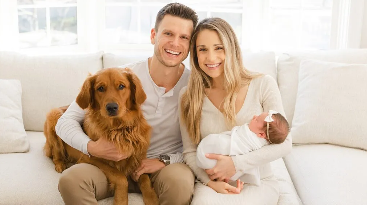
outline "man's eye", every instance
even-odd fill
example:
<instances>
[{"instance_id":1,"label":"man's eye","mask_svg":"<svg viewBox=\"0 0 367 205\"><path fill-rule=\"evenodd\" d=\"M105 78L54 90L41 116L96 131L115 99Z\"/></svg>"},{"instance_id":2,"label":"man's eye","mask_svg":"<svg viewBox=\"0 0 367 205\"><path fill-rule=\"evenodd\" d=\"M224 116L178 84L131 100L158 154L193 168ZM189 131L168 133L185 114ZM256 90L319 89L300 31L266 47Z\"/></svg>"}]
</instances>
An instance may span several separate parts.
<instances>
[{"instance_id":1,"label":"man's eye","mask_svg":"<svg viewBox=\"0 0 367 205\"><path fill-rule=\"evenodd\" d=\"M105 90L106 89L102 86L101 86L96 89L100 92L104 92Z\"/></svg>"},{"instance_id":2,"label":"man's eye","mask_svg":"<svg viewBox=\"0 0 367 205\"><path fill-rule=\"evenodd\" d=\"M122 90L126 87L124 85L120 84L119 86L119 90Z\"/></svg>"}]
</instances>

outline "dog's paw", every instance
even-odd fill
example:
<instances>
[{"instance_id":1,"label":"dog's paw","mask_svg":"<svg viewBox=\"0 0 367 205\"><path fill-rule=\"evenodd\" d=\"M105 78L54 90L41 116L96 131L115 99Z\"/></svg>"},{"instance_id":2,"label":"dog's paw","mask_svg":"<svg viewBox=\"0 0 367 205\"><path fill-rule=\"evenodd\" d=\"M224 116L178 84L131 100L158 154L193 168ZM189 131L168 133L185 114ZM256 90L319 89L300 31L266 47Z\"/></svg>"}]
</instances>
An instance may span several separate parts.
<instances>
[{"instance_id":1,"label":"dog's paw","mask_svg":"<svg viewBox=\"0 0 367 205\"><path fill-rule=\"evenodd\" d=\"M145 204L146 205L159 205L159 201L158 197L156 193L153 189L149 190L145 190L143 193L143 200Z\"/></svg>"},{"instance_id":2,"label":"dog's paw","mask_svg":"<svg viewBox=\"0 0 367 205\"><path fill-rule=\"evenodd\" d=\"M60 164L56 164L55 166L55 170L59 173L61 173L66 169L66 165L61 163Z\"/></svg>"},{"instance_id":3,"label":"dog's paw","mask_svg":"<svg viewBox=\"0 0 367 205\"><path fill-rule=\"evenodd\" d=\"M152 199L147 200L143 200L145 204L146 205L159 205L159 201L157 197L156 196L154 197L150 198Z\"/></svg>"}]
</instances>

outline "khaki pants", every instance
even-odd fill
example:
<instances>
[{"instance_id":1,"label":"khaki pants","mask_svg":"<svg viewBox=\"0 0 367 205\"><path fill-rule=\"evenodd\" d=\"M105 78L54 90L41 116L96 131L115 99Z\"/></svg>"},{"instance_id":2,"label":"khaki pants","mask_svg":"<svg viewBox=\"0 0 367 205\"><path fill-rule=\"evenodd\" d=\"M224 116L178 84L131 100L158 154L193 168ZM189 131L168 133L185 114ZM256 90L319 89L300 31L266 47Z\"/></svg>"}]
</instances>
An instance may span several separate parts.
<instances>
[{"instance_id":1,"label":"khaki pants","mask_svg":"<svg viewBox=\"0 0 367 205\"><path fill-rule=\"evenodd\" d=\"M90 164L77 164L65 170L62 174L59 181L59 190L66 205L84 204L89 205L94 204L98 204L97 201L105 198L113 196L113 193L108 192L108 182L106 177L100 169ZM189 167L185 164L179 163L168 165L168 166L150 175L153 186L159 198L160 205L187 205L191 201L194 189L194 175ZM137 183L129 179L129 193L140 192Z\"/></svg>"}]
</instances>

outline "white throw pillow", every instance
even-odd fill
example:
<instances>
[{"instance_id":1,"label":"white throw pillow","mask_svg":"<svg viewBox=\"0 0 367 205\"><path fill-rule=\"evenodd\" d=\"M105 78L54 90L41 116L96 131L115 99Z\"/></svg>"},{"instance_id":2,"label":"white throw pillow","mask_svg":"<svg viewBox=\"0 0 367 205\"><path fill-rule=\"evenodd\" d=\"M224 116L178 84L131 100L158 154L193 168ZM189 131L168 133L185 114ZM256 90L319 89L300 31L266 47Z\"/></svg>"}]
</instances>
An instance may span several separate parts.
<instances>
[{"instance_id":1,"label":"white throw pillow","mask_svg":"<svg viewBox=\"0 0 367 205\"><path fill-rule=\"evenodd\" d=\"M0 79L0 153L23 152L27 152L29 149L29 143L26 137L27 136L23 125L22 112L22 106L21 101L22 91L21 84L19 80L8 80Z\"/></svg>"},{"instance_id":2,"label":"white throw pillow","mask_svg":"<svg viewBox=\"0 0 367 205\"><path fill-rule=\"evenodd\" d=\"M342 49L338 50L332 50L312 51L292 52L288 53L284 53L280 55L277 61L277 76L279 88L281 94L284 110L287 118L291 123L293 118L297 93L298 85L298 81L300 62L308 59L332 62L352 64L367 64L367 49Z\"/></svg>"},{"instance_id":3,"label":"white throw pillow","mask_svg":"<svg viewBox=\"0 0 367 205\"><path fill-rule=\"evenodd\" d=\"M367 64L347 64L327 62L311 60L303 60L300 66L298 90L292 129L291 130L294 143L299 143L303 144L312 143L326 143L367 150L367 136L366 132L367 106Z\"/></svg>"},{"instance_id":4,"label":"white throw pillow","mask_svg":"<svg viewBox=\"0 0 367 205\"><path fill-rule=\"evenodd\" d=\"M22 92L23 122L26 131L43 131L47 113L53 108L68 105L76 98L83 84L89 73L93 74L102 69L102 52L87 54L51 55L27 55L19 53L9 52L0 52L0 77L3 79L17 79L21 81L22 87Z\"/></svg>"}]
</instances>

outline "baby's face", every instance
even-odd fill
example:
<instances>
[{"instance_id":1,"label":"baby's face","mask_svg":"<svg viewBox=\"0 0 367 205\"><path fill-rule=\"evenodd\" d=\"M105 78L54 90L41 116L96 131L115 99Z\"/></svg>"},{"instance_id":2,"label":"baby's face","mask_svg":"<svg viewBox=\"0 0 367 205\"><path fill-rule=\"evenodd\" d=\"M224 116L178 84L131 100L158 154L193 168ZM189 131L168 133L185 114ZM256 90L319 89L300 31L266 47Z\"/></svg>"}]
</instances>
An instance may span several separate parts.
<instances>
[{"instance_id":1,"label":"baby's face","mask_svg":"<svg viewBox=\"0 0 367 205\"><path fill-rule=\"evenodd\" d=\"M265 112L263 112L263 113L257 116L258 115L253 116L253 117L249 124L249 129L253 132L257 134L261 132L264 132L263 128L264 126L264 121L266 117L269 114Z\"/></svg>"}]
</instances>

